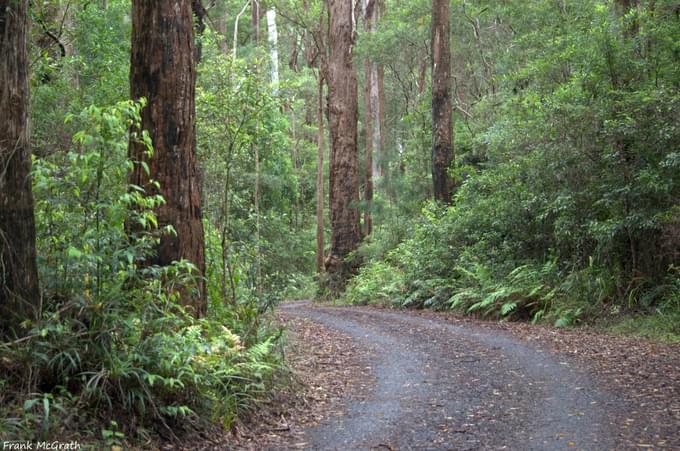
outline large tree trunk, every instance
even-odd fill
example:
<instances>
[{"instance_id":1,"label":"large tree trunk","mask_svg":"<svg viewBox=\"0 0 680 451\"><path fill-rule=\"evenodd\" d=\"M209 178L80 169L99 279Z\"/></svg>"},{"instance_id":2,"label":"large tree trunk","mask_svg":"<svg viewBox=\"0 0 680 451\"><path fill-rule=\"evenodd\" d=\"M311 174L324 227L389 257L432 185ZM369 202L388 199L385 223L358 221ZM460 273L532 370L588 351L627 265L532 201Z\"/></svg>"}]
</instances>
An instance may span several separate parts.
<instances>
[{"instance_id":1,"label":"large tree trunk","mask_svg":"<svg viewBox=\"0 0 680 451\"><path fill-rule=\"evenodd\" d=\"M142 127L150 133L154 147L153 157L147 158L144 147L134 142L130 142L129 155L135 161L147 161L150 168L150 179L160 182L160 191L166 202L156 210L160 227L172 225L177 235L163 233L154 263L163 266L185 258L198 268L198 295L190 296L187 290L182 290L181 302L199 316L204 315L207 307L204 277L205 272L204 233L201 215L200 183L196 157L195 116L195 86L196 80L194 30L191 0L159 1L134 0L132 24L131 93L133 99L147 98L147 105L142 111ZM148 192L155 192L146 173L139 164L130 175L130 182L146 188Z\"/></svg>"},{"instance_id":2,"label":"large tree trunk","mask_svg":"<svg viewBox=\"0 0 680 451\"><path fill-rule=\"evenodd\" d=\"M352 49L355 39L355 19L353 2L345 0L328 0L330 16L330 29L329 36L330 52L328 70L329 102L329 124L331 140L329 187L329 197L331 228L331 243L330 254L326 261L326 270L333 275L340 276L339 280L343 281L348 274L349 265L344 260L347 255L358 247L361 238L360 225L360 213L358 208L359 194L359 171L357 141L357 120L358 114L357 79L354 71Z\"/></svg>"},{"instance_id":3,"label":"large tree trunk","mask_svg":"<svg viewBox=\"0 0 680 451\"><path fill-rule=\"evenodd\" d=\"M0 0L0 236L0 335L21 334L19 324L22 320L35 318L38 312L40 300L36 259L34 210L30 175L31 159L28 131L28 100L29 96L28 77L27 36L28 22L27 18L28 2L23 0Z\"/></svg>"},{"instance_id":4,"label":"large tree trunk","mask_svg":"<svg viewBox=\"0 0 680 451\"><path fill-rule=\"evenodd\" d=\"M431 48L432 58L432 115L433 125L432 168L433 190L435 200L450 204L453 185L448 171L453 161L453 151L452 140L453 136L450 91L450 0L432 0L432 7Z\"/></svg>"}]
</instances>

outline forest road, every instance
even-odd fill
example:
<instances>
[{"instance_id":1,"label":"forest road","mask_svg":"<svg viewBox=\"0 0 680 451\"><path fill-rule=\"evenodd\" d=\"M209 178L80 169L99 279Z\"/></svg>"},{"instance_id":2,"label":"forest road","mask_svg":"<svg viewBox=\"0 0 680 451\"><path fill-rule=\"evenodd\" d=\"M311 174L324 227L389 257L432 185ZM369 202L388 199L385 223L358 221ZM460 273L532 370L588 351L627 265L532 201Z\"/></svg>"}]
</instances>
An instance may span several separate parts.
<instances>
[{"instance_id":1,"label":"forest road","mask_svg":"<svg viewBox=\"0 0 680 451\"><path fill-rule=\"evenodd\" d=\"M526 450L593 450L616 449L609 427L608 410L617 408L616 401L604 391L600 391L584 372L537 346L499 331L484 330L473 325L411 315L407 313L368 308L316 306L308 302L284 303L280 308L285 315L306 318L349 336L366 355L375 384L365 396L347 399L344 415L334 417L304 431L307 450L467 450L490 449Z\"/></svg>"}]
</instances>

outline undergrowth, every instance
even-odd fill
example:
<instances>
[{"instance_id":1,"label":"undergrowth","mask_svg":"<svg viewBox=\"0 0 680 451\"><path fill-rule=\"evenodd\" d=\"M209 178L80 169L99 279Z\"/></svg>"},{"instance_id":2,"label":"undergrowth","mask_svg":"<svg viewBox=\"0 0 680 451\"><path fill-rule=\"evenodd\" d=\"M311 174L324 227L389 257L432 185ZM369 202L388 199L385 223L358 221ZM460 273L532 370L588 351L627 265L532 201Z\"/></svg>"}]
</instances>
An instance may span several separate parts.
<instances>
[{"instance_id":1,"label":"undergrowth","mask_svg":"<svg viewBox=\"0 0 680 451\"><path fill-rule=\"evenodd\" d=\"M90 444L127 446L177 438L183 434L219 424L228 429L270 392L277 377L284 369L277 346L279 333L262 319L262 310L254 299L246 298L227 305L224 299L212 295L207 318L196 319L179 304L179 292L195 289L195 268L185 260L163 268L147 264L160 235L174 231L158 228L153 209L164 201L160 196L149 196L139 187L126 184L126 174L133 163L126 158L128 138L142 140L153 152L147 134L128 132L138 127L140 103L123 102L109 108L92 107L68 119L83 130L75 134L73 148L68 154L36 161L34 170L40 271L43 284L43 304L37 320L22 323L25 334L0 343L0 439L28 441L70 436Z\"/></svg>"},{"instance_id":2,"label":"undergrowth","mask_svg":"<svg viewBox=\"0 0 680 451\"><path fill-rule=\"evenodd\" d=\"M676 266L670 266L664 280L658 283L643 279L627 280L621 272L597 262L592 256L585 265L565 264L555 257L540 261L511 259L506 250L488 247L489 243L482 240L472 243L455 234L465 218L460 216L455 206L446 211L427 208L422 221L411 224L411 236L396 244L388 240L379 232L368 240L358 252L369 260L350 281L341 301L354 304L380 304L400 308L428 308L457 311L463 314L492 319L515 320L548 323L560 327L575 326L583 323L604 325L614 332L634 334L673 341L679 336L677 317L680 310L680 272Z\"/></svg>"},{"instance_id":3,"label":"undergrowth","mask_svg":"<svg viewBox=\"0 0 680 451\"><path fill-rule=\"evenodd\" d=\"M680 96L678 92L677 17L653 13L649 5L631 9L628 15L597 2L570 2L574 9L564 15L550 2L532 2L519 9L497 6L501 18L505 13L515 28L494 54L490 46L493 88L471 103L455 120L455 163L449 170L455 190L451 206L434 206L422 201L432 197L427 148L431 148L430 98L422 95L408 114L400 118L398 145L400 157L387 164L371 209L376 230L357 253L365 255L365 266L351 283L343 299L355 303L381 302L401 307L449 309L482 317L545 322L565 326L627 318L617 326L618 330L639 329L639 333L677 334L680 246L680 129L677 124ZM407 231L392 240L387 230ZM466 49L459 39L459 51Z\"/></svg>"}]
</instances>

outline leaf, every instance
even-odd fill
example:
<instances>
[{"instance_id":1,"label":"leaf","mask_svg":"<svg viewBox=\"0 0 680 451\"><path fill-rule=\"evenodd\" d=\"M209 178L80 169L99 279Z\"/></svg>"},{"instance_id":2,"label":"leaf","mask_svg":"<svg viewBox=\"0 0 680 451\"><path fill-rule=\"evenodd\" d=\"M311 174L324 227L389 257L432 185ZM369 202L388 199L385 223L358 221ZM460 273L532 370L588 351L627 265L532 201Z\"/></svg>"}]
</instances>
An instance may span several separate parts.
<instances>
[{"instance_id":1,"label":"leaf","mask_svg":"<svg viewBox=\"0 0 680 451\"><path fill-rule=\"evenodd\" d=\"M569 327L571 324L571 322L569 318L565 317L560 317L554 324L554 326L560 328Z\"/></svg>"},{"instance_id":2,"label":"leaf","mask_svg":"<svg viewBox=\"0 0 680 451\"><path fill-rule=\"evenodd\" d=\"M32 409L38 402L40 400L36 399L29 399L25 401L23 405L23 409L24 411L28 411Z\"/></svg>"},{"instance_id":3,"label":"leaf","mask_svg":"<svg viewBox=\"0 0 680 451\"><path fill-rule=\"evenodd\" d=\"M517 303L515 302L510 302L502 305L501 310L501 314L502 316L506 316L517 308Z\"/></svg>"},{"instance_id":4,"label":"leaf","mask_svg":"<svg viewBox=\"0 0 680 451\"><path fill-rule=\"evenodd\" d=\"M70 258L80 258L84 255L83 254L80 250L72 246L68 246L70 247L67 250L67 256Z\"/></svg>"}]
</instances>

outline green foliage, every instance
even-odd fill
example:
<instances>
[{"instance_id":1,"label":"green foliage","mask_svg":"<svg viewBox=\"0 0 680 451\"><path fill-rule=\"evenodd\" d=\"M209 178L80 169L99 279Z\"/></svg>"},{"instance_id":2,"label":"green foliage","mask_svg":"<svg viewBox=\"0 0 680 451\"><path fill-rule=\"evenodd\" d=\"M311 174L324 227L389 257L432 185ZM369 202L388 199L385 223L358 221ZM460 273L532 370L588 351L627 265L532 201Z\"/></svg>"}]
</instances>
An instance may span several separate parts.
<instances>
[{"instance_id":1,"label":"green foliage","mask_svg":"<svg viewBox=\"0 0 680 451\"><path fill-rule=\"evenodd\" d=\"M204 210L208 225L208 258L211 268L211 293L221 299L229 299L232 304L243 301L249 302L257 295L256 264L261 264L263 299L258 299L261 308L278 300L298 279L305 280L313 266L312 230L308 221L297 218L304 214L298 163L294 158L302 150L292 149L287 135L289 126L286 116L281 111L281 99L275 98L250 63L232 59L215 51L208 35L204 43L207 47L205 63L201 69L197 96L199 156L204 162ZM257 219L254 208L255 178L255 152L256 146L260 157L259 242L255 233Z\"/></svg>"},{"instance_id":2,"label":"green foliage","mask_svg":"<svg viewBox=\"0 0 680 451\"><path fill-rule=\"evenodd\" d=\"M73 149L64 155L56 154L48 159L35 159L33 172L36 203L36 218L37 242L41 277L47 298L69 299L76 295L99 296L121 286L136 259L144 256L152 244L149 239L129 239L124 229L126 221L138 223L146 230L155 228L156 224L152 209L164 201L159 196L145 196L139 187L127 188L126 177L132 163L126 159L128 130L139 126L139 111L142 105L127 101L108 108L89 107L79 114L67 116L67 122L77 122L87 127L73 135ZM151 152L151 145L147 133L132 138L144 140Z\"/></svg>"},{"instance_id":3,"label":"green foliage","mask_svg":"<svg viewBox=\"0 0 680 451\"><path fill-rule=\"evenodd\" d=\"M148 135L138 132L140 104L127 101L108 108L91 107L66 119L86 126L72 138L74 149L65 155L53 155L52 160L36 160L34 173L40 270L44 286L43 310L36 322L26 323L27 337L0 344L2 403L0 410L0 436L4 439L45 439L59 433L78 430L84 438L114 444L145 439L152 430L167 435L197 427L210 418L229 427L242 411L252 408L265 391L281 366L274 344L278 338L260 325L258 311L239 317L214 309L208 318L196 320L178 304L179 288L192 289L195 271L191 264L182 261L166 267L149 266L145 263L158 239L158 228L153 209L164 201L160 196L149 196L139 187L126 184L126 174L133 163L126 159L128 140L142 140L152 150ZM249 331L243 340L234 330ZM99 424L112 425L96 433Z\"/></svg>"},{"instance_id":4,"label":"green foliage","mask_svg":"<svg viewBox=\"0 0 680 451\"><path fill-rule=\"evenodd\" d=\"M3 370L2 378L13 387L22 382L44 394L19 404L24 392L14 393L5 398L2 426L4 439L35 438L68 430L89 428L95 420L106 422L116 418L130 436L140 427L169 431L199 426L199 417L219 419L227 428L239 413L252 407L279 366L273 345L273 337L247 348L241 342L239 337L226 328L218 318L197 320L183 312L176 302L173 283L186 284L183 280L190 273L186 264L179 263L175 266L140 271L137 289L128 291L126 299L104 297L90 302L74 300L45 312L40 322L33 327L27 340L0 346L0 358L11 363ZM25 374L32 374L32 380L25 381Z\"/></svg>"},{"instance_id":5,"label":"green foliage","mask_svg":"<svg viewBox=\"0 0 680 451\"><path fill-rule=\"evenodd\" d=\"M393 305L404 295L405 289L402 272L397 268L381 261L375 261L361 268L358 275L351 280L348 285L342 301L354 304L364 305L371 304L384 304Z\"/></svg>"},{"instance_id":6,"label":"green foliage","mask_svg":"<svg viewBox=\"0 0 680 451\"><path fill-rule=\"evenodd\" d=\"M213 419L228 426L274 387L271 379L282 367L273 345L278 341L262 314L282 297L309 297L312 291L315 148L307 115L299 113L309 100L312 69L292 74L283 65L280 89L275 97L265 77L267 60L262 49L253 45L254 29L247 13L241 18L237 39L239 60L226 57L224 47L230 47L235 14L244 4L228 0L209 9L216 22L198 37L202 51L196 98L198 155L202 174L202 210L205 221L208 298L208 318L198 321L185 314L177 304L177 286L190 290L195 282L191 265L181 261L167 268L148 266L160 233L154 213L164 200L128 183L127 175L135 163L126 158L129 140L143 140L151 152L149 137L138 130L140 105L128 101L131 27L129 0L110 0L106 2L31 2L31 119L39 267L44 303L38 322L26 324L29 338L0 347L0 436L25 438L77 431L110 447L145 441L161 428L165 437ZM259 153L259 219L255 212L255 148ZM229 36L219 35L215 29L227 30ZM290 38L281 26L282 41ZM259 221L259 237L254 233Z\"/></svg>"},{"instance_id":7,"label":"green foliage","mask_svg":"<svg viewBox=\"0 0 680 451\"><path fill-rule=\"evenodd\" d=\"M346 300L365 303L372 299L412 307L452 308L463 313L489 317L543 321L565 326L621 312L654 312L655 318L670 318L677 309L677 274L673 269L677 261L680 185L677 150L680 144L676 113L680 108L677 44L680 34L672 2L641 2L640 7L623 16L614 4L588 0L569 2L498 3L480 0L453 3L452 12L454 53L466 64L454 68L456 93L456 167L450 170L458 184L454 205L446 209L422 203L429 195L429 92L424 88L399 116L398 135L399 164L389 165L390 181L383 180L396 213L376 211L374 222L392 225L396 216L408 233L395 243L379 233L359 250L369 259L368 267L352 282ZM390 38L401 29L392 26L361 42L361 52L378 61L397 51ZM383 24L407 19L416 24L411 39L419 35L417 5L394 5ZM416 76L413 63L386 60L391 70L385 75L401 82ZM391 293L388 302L381 292L389 283L385 275L387 265L405 287L405 293ZM415 93L403 87L405 97ZM375 273L375 282L366 276Z\"/></svg>"}]
</instances>

